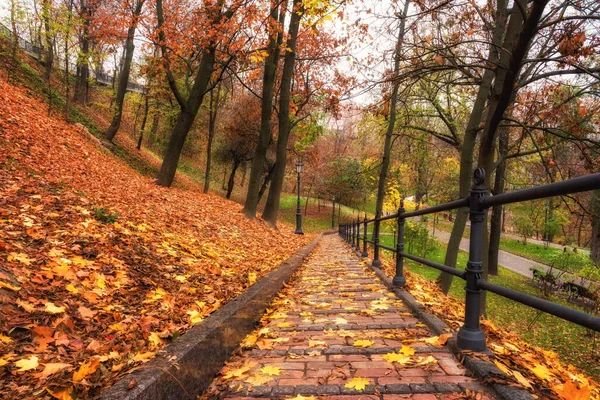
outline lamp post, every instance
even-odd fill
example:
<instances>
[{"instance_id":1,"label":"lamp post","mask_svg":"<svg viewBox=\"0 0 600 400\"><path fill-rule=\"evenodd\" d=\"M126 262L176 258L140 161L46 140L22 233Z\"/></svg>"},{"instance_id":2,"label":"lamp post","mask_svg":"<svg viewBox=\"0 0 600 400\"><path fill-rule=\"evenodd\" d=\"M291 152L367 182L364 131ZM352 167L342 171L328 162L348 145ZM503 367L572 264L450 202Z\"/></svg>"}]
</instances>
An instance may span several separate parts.
<instances>
[{"instance_id":1,"label":"lamp post","mask_svg":"<svg viewBox=\"0 0 600 400\"><path fill-rule=\"evenodd\" d=\"M300 159L296 161L297 181L297 199L296 222L296 227L295 234L305 234L302 230L302 217L301 213L300 192L300 178L303 164Z\"/></svg>"},{"instance_id":2,"label":"lamp post","mask_svg":"<svg viewBox=\"0 0 600 400\"><path fill-rule=\"evenodd\" d=\"M335 226L335 196L332 196L332 211L331 228L333 229Z\"/></svg>"}]
</instances>

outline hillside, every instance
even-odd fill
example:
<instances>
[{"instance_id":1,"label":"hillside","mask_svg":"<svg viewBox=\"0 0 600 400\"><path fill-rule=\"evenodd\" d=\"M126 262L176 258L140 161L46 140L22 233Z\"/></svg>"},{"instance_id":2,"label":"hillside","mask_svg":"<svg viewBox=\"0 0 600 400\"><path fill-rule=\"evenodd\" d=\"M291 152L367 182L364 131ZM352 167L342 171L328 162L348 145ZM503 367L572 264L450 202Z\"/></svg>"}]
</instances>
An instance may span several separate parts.
<instances>
[{"instance_id":1,"label":"hillside","mask_svg":"<svg viewBox=\"0 0 600 400\"><path fill-rule=\"evenodd\" d=\"M63 398L67 392L78 398L93 396L120 376L152 357L154 353L242 291L312 239L311 234L301 237L291 234L292 228L283 224L278 232L259 221L249 221L239 211L240 205L212 194L204 195L194 182L186 181L185 186L168 189L154 185L153 178L142 176L75 126L46 114L47 104L29 96L19 88L0 80L0 219L0 299L3 317L0 321L0 397L20 397Z\"/></svg>"}]
</instances>

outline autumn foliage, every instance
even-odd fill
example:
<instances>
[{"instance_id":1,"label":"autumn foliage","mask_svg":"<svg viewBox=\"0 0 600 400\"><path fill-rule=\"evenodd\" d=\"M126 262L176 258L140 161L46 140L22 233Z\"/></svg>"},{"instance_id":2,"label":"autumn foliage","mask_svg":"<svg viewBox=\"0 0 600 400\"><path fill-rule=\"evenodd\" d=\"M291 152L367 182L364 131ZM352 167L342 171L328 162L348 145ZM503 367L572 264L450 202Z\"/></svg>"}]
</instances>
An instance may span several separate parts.
<instances>
[{"instance_id":1,"label":"autumn foliage","mask_svg":"<svg viewBox=\"0 0 600 400\"><path fill-rule=\"evenodd\" d=\"M240 206L211 194L205 195L193 183L183 180L189 187L163 188L156 186L150 178L143 177L76 127L56 118L46 117L44 104L1 80L0 91L0 221L0 397L86 398L97 394L129 370L152 358L157 351L251 285L311 239L311 235L296 237L286 225L278 232L259 221L251 221L239 213Z\"/></svg>"}]
</instances>

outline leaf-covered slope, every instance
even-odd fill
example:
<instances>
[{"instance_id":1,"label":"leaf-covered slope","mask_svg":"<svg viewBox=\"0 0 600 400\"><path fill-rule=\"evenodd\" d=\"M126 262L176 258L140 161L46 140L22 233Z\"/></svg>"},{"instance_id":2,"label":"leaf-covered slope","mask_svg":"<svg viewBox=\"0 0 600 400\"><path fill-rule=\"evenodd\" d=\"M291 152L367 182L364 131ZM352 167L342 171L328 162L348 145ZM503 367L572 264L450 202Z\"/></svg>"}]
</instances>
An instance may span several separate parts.
<instances>
[{"instance_id":1,"label":"leaf-covered slope","mask_svg":"<svg viewBox=\"0 0 600 400\"><path fill-rule=\"evenodd\" d=\"M239 205L214 195L204 195L199 190L167 189L154 185L153 180L141 176L73 126L56 117L47 117L45 104L24 94L20 89L0 80L0 198L0 392L1 398L18 398L34 396L62 398L68 392L74 398L84 398L96 394L128 370L152 357L155 352L267 273L312 238L295 236L286 225L276 232L260 221L248 221L239 211Z\"/></svg>"}]
</instances>

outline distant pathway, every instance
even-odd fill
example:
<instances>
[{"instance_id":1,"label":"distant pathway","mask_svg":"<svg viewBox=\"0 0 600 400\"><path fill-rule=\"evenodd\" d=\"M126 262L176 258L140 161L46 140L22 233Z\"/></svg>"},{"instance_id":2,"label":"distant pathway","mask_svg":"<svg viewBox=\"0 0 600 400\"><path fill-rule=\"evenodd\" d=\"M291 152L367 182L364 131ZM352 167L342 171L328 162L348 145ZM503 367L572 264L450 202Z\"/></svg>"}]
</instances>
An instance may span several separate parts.
<instances>
[{"instance_id":1,"label":"distant pathway","mask_svg":"<svg viewBox=\"0 0 600 400\"><path fill-rule=\"evenodd\" d=\"M508 252L499 249L499 263L501 266L519 274L530 278L533 276L530 268L535 267L538 269L543 269L548 270L552 267ZM446 244L447 244L450 238L450 232L436 229L435 234L437 240ZM468 252L469 250L469 240L465 238L461 238L459 249Z\"/></svg>"},{"instance_id":2,"label":"distant pathway","mask_svg":"<svg viewBox=\"0 0 600 400\"><path fill-rule=\"evenodd\" d=\"M246 338L248 349L232 359L202 397L208 399L224 398L234 400L255 399L259 398L348 400L359 399L389 400L402 399L438 400L456 398L456 394L468 389L482 394L477 399L489 399L493 398L481 384L466 375L466 370L446 348L424 342L433 335L394 294L389 291L336 234L323 238L302 268L294 282L282 292L265 319L265 326Z\"/></svg>"}]
</instances>

